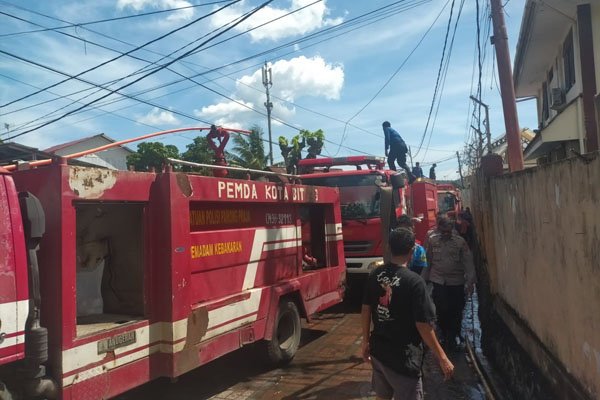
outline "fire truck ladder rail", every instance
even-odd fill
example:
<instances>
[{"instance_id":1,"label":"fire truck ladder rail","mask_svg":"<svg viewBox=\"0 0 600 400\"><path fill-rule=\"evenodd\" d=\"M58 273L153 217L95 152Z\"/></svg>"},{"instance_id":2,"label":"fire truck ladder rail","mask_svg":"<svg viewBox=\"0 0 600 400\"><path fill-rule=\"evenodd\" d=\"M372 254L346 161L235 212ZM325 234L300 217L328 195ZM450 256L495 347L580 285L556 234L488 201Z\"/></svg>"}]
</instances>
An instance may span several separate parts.
<instances>
[{"instance_id":1,"label":"fire truck ladder rail","mask_svg":"<svg viewBox=\"0 0 600 400\"><path fill-rule=\"evenodd\" d=\"M251 169L247 168L239 167L224 166L208 164L198 163L187 161L171 158L165 159L172 164L176 164L194 167L214 169L222 169L234 171L239 171L264 175L271 176L281 176L294 179L301 179L302 177L298 175L268 171Z\"/></svg>"}]
</instances>

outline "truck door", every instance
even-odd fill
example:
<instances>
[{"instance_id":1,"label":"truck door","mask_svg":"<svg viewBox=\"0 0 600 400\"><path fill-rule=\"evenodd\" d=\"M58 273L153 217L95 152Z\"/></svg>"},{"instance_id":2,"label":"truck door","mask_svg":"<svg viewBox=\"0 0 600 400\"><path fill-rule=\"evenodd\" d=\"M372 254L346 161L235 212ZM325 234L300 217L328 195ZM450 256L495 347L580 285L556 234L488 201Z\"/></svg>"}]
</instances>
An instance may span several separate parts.
<instances>
[{"instance_id":1,"label":"truck door","mask_svg":"<svg viewBox=\"0 0 600 400\"><path fill-rule=\"evenodd\" d=\"M23 351L24 332L24 325L27 314L27 294L26 255L24 246L23 231L17 198L14 185L8 177L0 175L0 365L13 359ZM21 297L25 298L19 302Z\"/></svg>"}]
</instances>

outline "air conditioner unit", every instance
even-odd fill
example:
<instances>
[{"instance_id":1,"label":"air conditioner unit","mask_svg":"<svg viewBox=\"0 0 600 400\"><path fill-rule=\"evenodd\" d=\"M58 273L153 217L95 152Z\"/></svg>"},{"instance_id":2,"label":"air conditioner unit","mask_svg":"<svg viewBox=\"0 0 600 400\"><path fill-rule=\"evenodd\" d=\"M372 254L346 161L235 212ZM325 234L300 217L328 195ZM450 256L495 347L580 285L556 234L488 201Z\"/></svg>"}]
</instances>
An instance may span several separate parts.
<instances>
[{"instance_id":1,"label":"air conditioner unit","mask_svg":"<svg viewBox=\"0 0 600 400\"><path fill-rule=\"evenodd\" d=\"M554 110L561 110L565 105L565 94L563 89L561 88L553 88L551 89L550 108Z\"/></svg>"}]
</instances>

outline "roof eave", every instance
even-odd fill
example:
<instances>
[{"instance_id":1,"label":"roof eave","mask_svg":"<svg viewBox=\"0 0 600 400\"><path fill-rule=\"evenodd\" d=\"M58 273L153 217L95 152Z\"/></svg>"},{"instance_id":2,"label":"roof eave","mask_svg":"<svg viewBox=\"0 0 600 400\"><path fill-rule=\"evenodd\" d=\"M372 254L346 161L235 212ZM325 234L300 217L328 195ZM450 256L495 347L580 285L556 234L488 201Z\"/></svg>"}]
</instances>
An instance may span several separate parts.
<instances>
[{"instance_id":1,"label":"roof eave","mask_svg":"<svg viewBox=\"0 0 600 400\"><path fill-rule=\"evenodd\" d=\"M513 70L515 91L518 92L520 82L521 74L526 57L527 50L530 40L533 27L533 21L536 7L536 3L532 0L527 0L524 13L522 19L516 53L514 66Z\"/></svg>"}]
</instances>

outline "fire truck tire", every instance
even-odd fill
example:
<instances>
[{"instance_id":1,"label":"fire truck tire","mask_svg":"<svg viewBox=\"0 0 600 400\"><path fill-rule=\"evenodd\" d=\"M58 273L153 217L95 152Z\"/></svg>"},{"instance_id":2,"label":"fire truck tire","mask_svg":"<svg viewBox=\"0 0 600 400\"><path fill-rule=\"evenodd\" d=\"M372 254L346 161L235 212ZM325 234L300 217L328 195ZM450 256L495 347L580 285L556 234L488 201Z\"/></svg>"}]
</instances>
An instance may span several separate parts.
<instances>
[{"instance_id":1,"label":"fire truck tire","mask_svg":"<svg viewBox=\"0 0 600 400\"><path fill-rule=\"evenodd\" d=\"M266 354L269 362L276 365L283 365L289 363L294 357L299 347L301 334L301 326L300 317L297 306L293 301L284 299L280 303L277 318L274 324L273 329L272 339L266 342Z\"/></svg>"}]
</instances>

